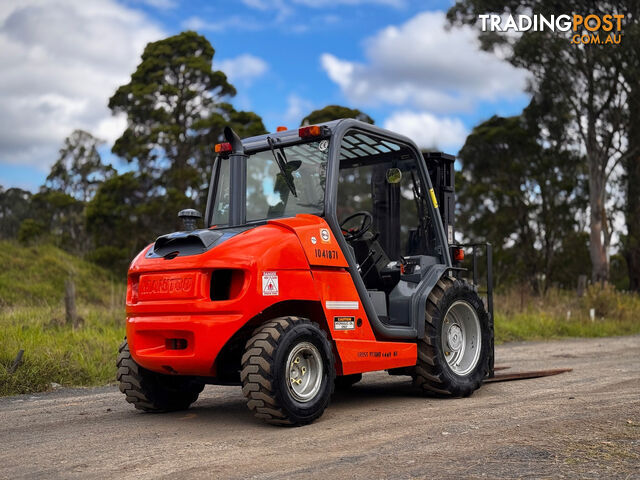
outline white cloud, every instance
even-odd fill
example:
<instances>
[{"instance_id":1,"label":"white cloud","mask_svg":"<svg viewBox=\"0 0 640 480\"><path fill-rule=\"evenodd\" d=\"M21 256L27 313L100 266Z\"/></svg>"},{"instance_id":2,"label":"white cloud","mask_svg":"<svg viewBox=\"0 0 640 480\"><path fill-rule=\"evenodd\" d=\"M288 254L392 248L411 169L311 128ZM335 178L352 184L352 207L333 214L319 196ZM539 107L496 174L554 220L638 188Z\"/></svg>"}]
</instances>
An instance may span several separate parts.
<instances>
[{"instance_id":1,"label":"white cloud","mask_svg":"<svg viewBox=\"0 0 640 480\"><path fill-rule=\"evenodd\" d=\"M55 161L57 151L65 137L77 128L85 129L109 141L114 141L124 128L124 119L112 117L107 107L108 100L118 86L127 82L137 63L144 47L149 42L160 38L165 34L140 12L122 6L111 0L60 0L54 3L43 0L13 0L3 3L0 9L0 135L0 164L26 164L45 169Z\"/></svg>"},{"instance_id":2,"label":"white cloud","mask_svg":"<svg viewBox=\"0 0 640 480\"><path fill-rule=\"evenodd\" d=\"M463 145L468 133L467 130L460 119L447 117L441 118L427 112L417 112L405 110L394 113L384 121L384 128L404 135L410 138L421 148L439 149L451 153L456 153Z\"/></svg>"},{"instance_id":3,"label":"white cloud","mask_svg":"<svg viewBox=\"0 0 640 480\"><path fill-rule=\"evenodd\" d=\"M314 109L314 106L312 102L302 98L295 94L290 94L287 99L287 109L284 115L284 119L287 123L292 124L299 125L302 119Z\"/></svg>"},{"instance_id":4,"label":"white cloud","mask_svg":"<svg viewBox=\"0 0 640 480\"><path fill-rule=\"evenodd\" d=\"M401 26L389 26L365 41L366 63L351 62L326 53L321 56L321 63L328 76L336 83L351 102L359 106L369 106L385 104L443 112L470 110L478 100L495 100L501 97L514 97L522 93L526 86L527 73L514 67L491 54L480 50L475 32L469 26L447 30L444 12L425 12L414 17Z\"/></svg>"},{"instance_id":5,"label":"white cloud","mask_svg":"<svg viewBox=\"0 0 640 480\"><path fill-rule=\"evenodd\" d=\"M242 82L246 84L250 83L255 79L263 75L268 69L268 64L261 58L248 54L244 54L232 59L226 59L219 62L214 67L222 71L227 75L231 82Z\"/></svg>"}]
</instances>

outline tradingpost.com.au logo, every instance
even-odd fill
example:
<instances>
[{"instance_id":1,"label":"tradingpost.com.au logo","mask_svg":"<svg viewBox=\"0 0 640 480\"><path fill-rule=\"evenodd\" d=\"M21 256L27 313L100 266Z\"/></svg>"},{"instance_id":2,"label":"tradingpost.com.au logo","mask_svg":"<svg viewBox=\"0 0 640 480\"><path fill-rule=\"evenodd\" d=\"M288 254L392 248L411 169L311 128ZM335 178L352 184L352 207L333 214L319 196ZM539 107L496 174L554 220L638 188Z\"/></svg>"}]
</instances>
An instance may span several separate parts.
<instances>
[{"instance_id":1,"label":"tradingpost.com.au logo","mask_svg":"<svg viewBox=\"0 0 640 480\"><path fill-rule=\"evenodd\" d=\"M571 38L571 44L620 44L622 39L622 21L625 15L617 14L596 15L592 14L584 16L576 14L572 15L565 14L548 16L537 14L528 15L504 16L496 14L482 14L477 16L481 22L481 31L500 32L525 32L529 31L538 32L542 31L561 32L574 32Z\"/></svg>"}]
</instances>

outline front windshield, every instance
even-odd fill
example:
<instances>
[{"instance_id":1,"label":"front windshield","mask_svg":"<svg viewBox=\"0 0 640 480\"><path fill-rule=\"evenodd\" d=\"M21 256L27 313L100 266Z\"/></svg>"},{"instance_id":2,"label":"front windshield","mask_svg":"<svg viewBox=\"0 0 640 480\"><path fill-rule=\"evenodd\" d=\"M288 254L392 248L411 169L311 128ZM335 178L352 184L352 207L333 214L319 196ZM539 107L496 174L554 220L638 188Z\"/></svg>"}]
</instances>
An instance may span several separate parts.
<instances>
[{"instance_id":1,"label":"front windshield","mask_svg":"<svg viewBox=\"0 0 640 480\"><path fill-rule=\"evenodd\" d=\"M246 196L246 221L251 222L274 218L289 217L299 214L322 214L324 209L324 199L328 145L327 139L313 142L283 147L274 146L274 151L282 156L284 170L291 181L287 182L277 162L271 149L251 154L247 159ZM230 198L229 189L234 187L229 184L229 159L220 159L221 163L219 171L212 221L213 225L227 225L229 221Z\"/></svg>"}]
</instances>

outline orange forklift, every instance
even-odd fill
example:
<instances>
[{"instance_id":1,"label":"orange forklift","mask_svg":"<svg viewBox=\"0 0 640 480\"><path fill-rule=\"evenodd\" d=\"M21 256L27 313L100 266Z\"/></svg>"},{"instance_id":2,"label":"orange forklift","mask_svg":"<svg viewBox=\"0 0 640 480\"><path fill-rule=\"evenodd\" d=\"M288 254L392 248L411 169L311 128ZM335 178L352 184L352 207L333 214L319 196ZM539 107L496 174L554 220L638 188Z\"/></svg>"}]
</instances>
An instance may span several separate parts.
<instances>
[{"instance_id":1,"label":"orange forklift","mask_svg":"<svg viewBox=\"0 0 640 480\"><path fill-rule=\"evenodd\" d=\"M453 157L442 153L423 154L409 138L356 120L346 119L241 140L229 127L224 130L226 142L217 145L204 218L194 209L180 211L185 230L159 237L136 256L128 272L126 339L119 348L117 380L126 400L147 413L187 409L207 384L241 385L250 411L270 424L306 425L322 415L335 388L347 388L360 380L364 372L387 370L390 374L411 376L417 390L440 396L462 397L471 395L493 371L493 321L489 249L487 306L478 294L475 267L473 284L462 279L459 263L465 252L454 241L454 210Z\"/></svg>"}]
</instances>

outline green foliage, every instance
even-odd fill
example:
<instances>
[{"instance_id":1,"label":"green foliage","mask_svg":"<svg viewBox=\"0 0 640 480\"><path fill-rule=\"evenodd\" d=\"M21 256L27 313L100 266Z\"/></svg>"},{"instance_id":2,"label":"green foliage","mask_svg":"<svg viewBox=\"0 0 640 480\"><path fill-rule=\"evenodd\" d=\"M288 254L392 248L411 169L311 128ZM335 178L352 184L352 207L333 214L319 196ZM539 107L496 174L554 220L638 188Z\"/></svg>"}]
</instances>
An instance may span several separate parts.
<instances>
[{"instance_id":1,"label":"green foliage","mask_svg":"<svg viewBox=\"0 0 640 480\"><path fill-rule=\"evenodd\" d=\"M52 307L26 307L2 309L0 316L0 396L38 392L49 390L52 382L67 386L95 386L110 383L115 380L115 361L118 346L124 336L125 326L123 308L107 309L103 307L79 307L79 314L84 320L83 326L76 330L61 324L60 319L64 317L63 308ZM12 375L7 372L20 348L24 350L23 362Z\"/></svg>"},{"instance_id":2,"label":"green foliage","mask_svg":"<svg viewBox=\"0 0 640 480\"><path fill-rule=\"evenodd\" d=\"M82 130L75 130L70 136L65 139L63 147L60 151L59 157L53 166L47 178L46 184L49 189L61 192L79 200L86 202L93 196L99 184L114 175L115 171L112 166L103 164L97 149L104 142L94 137L89 133Z\"/></svg>"},{"instance_id":3,"label":"green foliage","mask_svg":"<svg viewBox=\"0 0 640 480\"><path fill-rule=\"evenodd\" d=\"M242 138L261 135L267 133L266 129L260 116L253 112L241 111L237 111L229 104L221 104L221 106L227 114L225 126L229 126Z\"/></svg>"},{"instance_id":4,"label":"green foliage","mask_svg":"<svg viewBox=\"0 0 640 480\"><path fill-rule=\"evenodd\" d=\"M50 189L42 186L40 191L32 196L30 200L29 217L22 222L18 235L19 240L32 243L37 242L51 243L70 252L82 254L88 250L89 244L85 228L84 211L85 203L61 191Z\"/></svg>"},{"instance_id":5,"label":"green foliage","mask_svg":"<svg viewBox=\"0 0 640 480\"><path fill-rule=\"evenodd\" d=\"M125 283L124 277L118 278L111 273L91 263L83 260L51 245L40 245L36 247L26 247L10 241L0 241L0 300L0 307L27 305L60 305L64 296L64 281L70 277L75 280L77 296L79 302L101 305L109 305L116 301L115 297L120 296Z\"/></svg>"},{"instance_id":6,"label":"green foliage","mask_svg":"<svg viewBox=\"0 0 640 480\"><path fill-rule=\"evenodd\" d=\"M527 288L521 288L504 291L495 296L496 313L495 326L496 342L501 343L509 341L542 340L566 337L599 337L640 334L640 322L637 315L640 310L640 296L621 292L612 287L603 288L598 285L589 287L584 297L578 298L573 292L551 289L543 296L532 296ZM588 311L594 307L597 317L592 322Z\"/></svg>"},{"instance_id":7,"label":"green foliage","mask_svg":"<svg viewBox=\"0 0 640 480\"><path fill-rule=\"evenodd\" d=\"M19 188L11 188L4 190L0 185L0 239L5 238L15 238L18 234L21 224L30 214L30 207L31 193Z\"/></svg>"},{"instance_id":8,"label":"green foliage","mask_svg":"<svg viewBox=\"0 0 640 480\"><path fill-rule=\"evenodd\" d=\"M91 262L106 269L124 274L126 273L128 265L132 259L128 249L124 247L119 248L112 245L104 245L98 247L91 251L86 255L86 259Z\"/></svg>"},{"instance_id":9,"label":"green foliage","mask_svg":"<svg viewBox=\"0 0 640 480\"><path fill-rule=\"evenodd\" d=\"M32 218L26 218L21 224L17 236L18 240L22 243L27 244L31 244L44 236L49 232L44 223L44 222L36 220Z\"/></svg>"},{"instance_id":10,"label":"green foliage","mask_svg":"<svg viewBox=\"0 0 640 480\"><path fill-rule=\"evenodd\" d=\"M211 69L215 51L206 38L194 32L188 31L147 45L142 56L142 60L133 74L129 83L118 88L109 101L109 106L113 112L127 114L128 128L113 146L113 152L130 162L136 161L139 171L153 179L157 179L159 185L168 190L173 188L182 196L183 207L189 198L197 201L197 196L189 195L189 189L199 193L207 183L207 179L213 154L212 147L221 136L224 126L232 122L238 130L242 130L264 133L264 126L258 115L248 112L236 112L231 105L221 100L235 95L236 91L223 72Z\"/></svg>"},{"instance_id":11,"label":"green foliage","mask_svg":"<svg viewBox=\"0 0 640 480\"><path fill-rule=\"evenodd\" d=\"M612 285L617 289L623 291L634 291L637 289L631 287L630 282L631 284L632 273L634 273L633 269L630 269L627 264L627 257L622 253L618 253L611 256L610 261L611 269L610 284Z\"/></svg>"},{"instance_id":12,"label":"green foliage","mask_svg":"<svg viewBox=\"0 0 640 480\"><path fill-rule=\"evenodd\" d=\"M91 256L101 262L112 256L116 269L123 269L134 254L158 235L181 229L176 215L182 208L204 208L214 156L213 145L221 140L224 127L229 125L242 137L266 133L262 120L253 112L236 111L226 100L237 92L222 72L211 69L215 51L206 38L194 32L183 33L146 45L142 60L126 85L120 86L110 100L109 106L114 113L123 113L127 116L128 128L113 146L113 152L128 161L136 164L137 170L105 180L87 208L87 225L96 247L103 250ZM103 248L115 247L109 251Z\"/></svg>"},{"instance_id":13,"label":"green foliage","mask_svg":"<svg viewBox=\"0 0 640 480\"><path fill-rule=\"evenodd\" d=\"M640 3L616 0L610 1L572 0L561 5L551 0L531 0L524 2L517 0L459 0L447 13L450 22L480 26L479 14L525 14L533 12L547 16L559 13L559 7L564 12L587 12L601 17L606 14L616 13L625 16L622 46L601 43L581 46L572 44L571 37L580 31L557 32L549 29L539 32L530 31L516 35L494 32L480 32L479 36L482 46L489 51L499 46L501 54L507 53L507 58L513 65L527 69L531 74L530 90L537 104L545 106L537 112L541 125L553 135L558 134L566 139L567 149L585 152L583 164L588 180L590 251L593 282L605 282L609 276L608 251L612 237L613 215L609 194L615 190L615 173L619 162L629 155L637 158L640 134L635 120L637 108L640 103L640 89L638 78L640 63ZM626 218L633 223L637 219L636 215ZM640 269L640 248L637 254ZM601 32L602 37L608 36L608 32Z\"/></svg>"},{"instance_id":14,"label":"green foliage","mask_svg":"<svg viewBox=\"0 0 640 480\"><path fill-rule=\"evenodd\" d=\"M368 115L358 110L336 105L329 105L323 108L312 112L301 121L301 126L317 124L327 122L333 120L345 118L353 118L370 124L374 124L374 120Z\"/></svg>"},{"instance_id":15,"label":"green foliage","mask_svg":"<svg viewBox=\"0 0 640 480\"><path fill-rule=\"evenodd\" d=\"M495 116L475 127L460 152L461 171L456 178L457 197L459 204L458 229L475 241L489 241L494 246L495 278L498 285L525 281L537 287L542 279L543 288L548 288L553 282L564 281L566 286L572 286L577 277L566 278L566 265L574 260L573 255L564 256L557 253L577 245L581 238L575 216L583 207L583 192L580 181L580 158L562 147L562 142L552 142L542 136L536 121L540 115L530 113L539 106L533 103L522 116L506 118ZM573 270L570 274L585 273L589 262L576 265L580 271Z\"/></svg>"}]
</instances>

